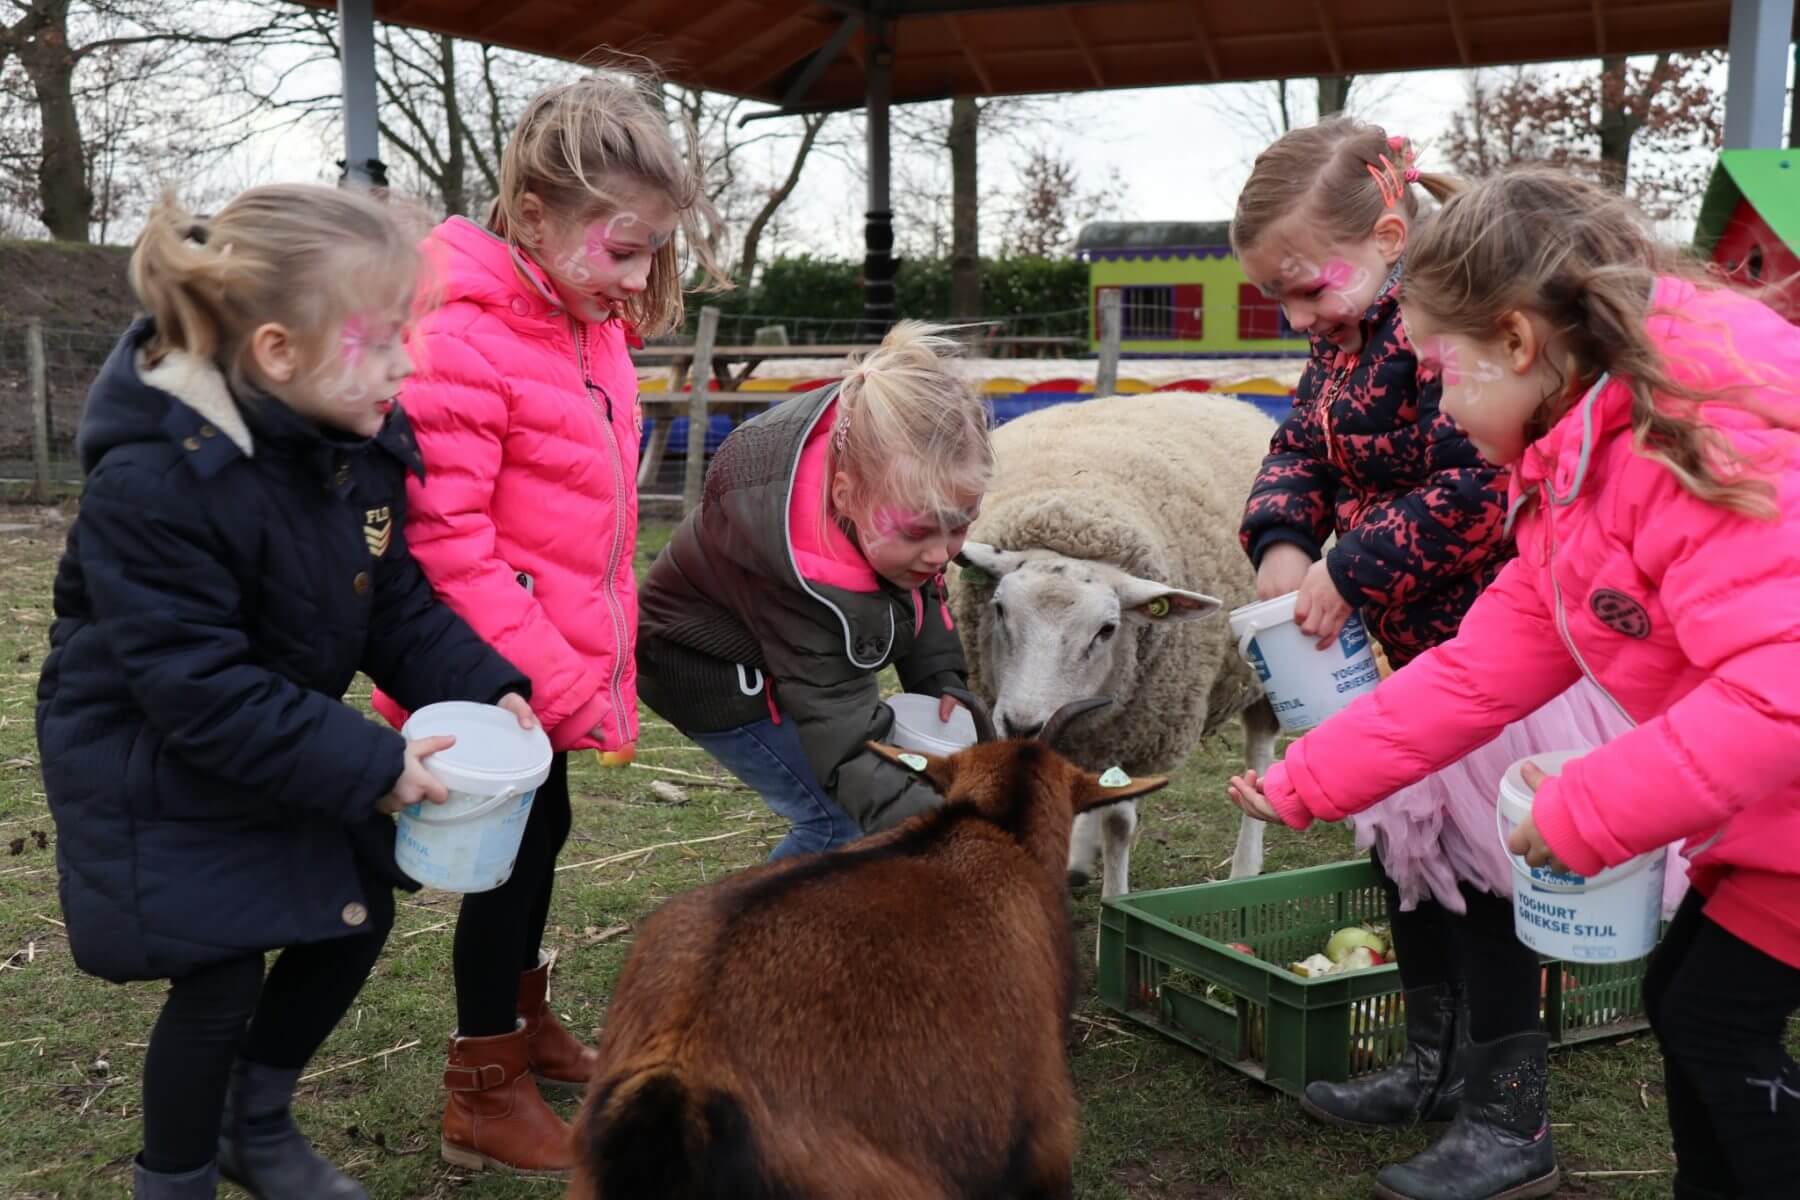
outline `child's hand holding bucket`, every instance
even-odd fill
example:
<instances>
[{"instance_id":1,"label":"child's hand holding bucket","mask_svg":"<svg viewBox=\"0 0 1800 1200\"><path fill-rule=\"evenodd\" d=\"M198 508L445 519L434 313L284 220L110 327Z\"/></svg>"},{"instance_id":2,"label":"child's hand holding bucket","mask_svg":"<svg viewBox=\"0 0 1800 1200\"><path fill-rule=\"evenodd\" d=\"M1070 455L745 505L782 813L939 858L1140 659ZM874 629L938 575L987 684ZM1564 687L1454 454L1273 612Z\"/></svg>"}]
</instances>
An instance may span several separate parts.
<instances>
[{"instance_id":1,"label":"child's hand holding bucket","mask_svg":"<svg viewBox=\"0 0 1800 1200\"><path fill-rule=\"evenodd\" d=\"M1312 563L1298 590L1293 618L1303 634L1317 638L1317 649L1327 650L1337 638L1354 610L1343 597L1329 573L1324 559Z\"/></svg>"},{"instance_id":2,"label":"child's hand holding bucket","mask_svg":"<svg viewBox=\"0 0 1800 1200\"><path fill-rule=\"evenodd\" d=\"M381 813L391 815L422 802L442 805L448 799L448 789L423 764L424 758L455 745L456 738L444 735L409 741L406 746L403 770L389 794L382 798L377 807Z\"/></svg>"},{"instance_id":3,"label":"child's hand holding bucket","mask_svg":"<svg viewBox=\"0 0 1800 1200\"><path fill-rule=\"evenodd\" d=\"M1523 857L1530 867L1538 867L1549 864L1552 870L1564 874L1570 873L1565 865L1560 862L1536 828L1531 816L1527 816L1508 834L1507 845L1511 853ZM1533 763L1527 762L1521 768L1522 779L1534 794L1549 775Z\"/></svg>"},{"instance_id":4,"label":"child's hand holding bucket","mask_svg":"<svg viewBox=\"0 0 1800 1200\"><path fill-rule=\"evenodd\" d=\"M497 706L511 714L517 719L521 728L529 730L538 728L539 724L528 702L518 693L508 693L497 702Z\"/></svg>"}]
</instances>

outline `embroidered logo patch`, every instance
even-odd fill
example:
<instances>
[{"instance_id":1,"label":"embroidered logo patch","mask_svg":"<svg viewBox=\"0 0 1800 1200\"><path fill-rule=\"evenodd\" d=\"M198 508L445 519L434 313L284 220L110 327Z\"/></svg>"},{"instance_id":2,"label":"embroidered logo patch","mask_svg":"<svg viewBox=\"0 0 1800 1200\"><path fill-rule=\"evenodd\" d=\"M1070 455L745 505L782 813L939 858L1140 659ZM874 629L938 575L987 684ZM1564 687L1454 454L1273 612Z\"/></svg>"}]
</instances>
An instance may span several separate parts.
<instances>
[{"instance_id":1,"label":"embroidered logo patch","mask_svg":"<svg viewBox=\"0 0 1800 1200\"><path fill-rule=\"evenodd\" d=\"M1651 624L1647 611L1637 600L1617 590L1602 588L1594 591L1590 597L1590 609L1598 620L1616 632L1631 638L1642 640L1650 636Z\"/></svg>"},{"instance_id":2,"label":"embroidered logo patch","mask_svg":"<svg viewBox=\"0 0 1800 1200\"><path fill-rule=\"evenodd\" d=\"M384 506L365 511L364 535L366 545L371 555L377 558L383 557L391 545L393 526L390 507Z\"/></svg>"}]
</instances>

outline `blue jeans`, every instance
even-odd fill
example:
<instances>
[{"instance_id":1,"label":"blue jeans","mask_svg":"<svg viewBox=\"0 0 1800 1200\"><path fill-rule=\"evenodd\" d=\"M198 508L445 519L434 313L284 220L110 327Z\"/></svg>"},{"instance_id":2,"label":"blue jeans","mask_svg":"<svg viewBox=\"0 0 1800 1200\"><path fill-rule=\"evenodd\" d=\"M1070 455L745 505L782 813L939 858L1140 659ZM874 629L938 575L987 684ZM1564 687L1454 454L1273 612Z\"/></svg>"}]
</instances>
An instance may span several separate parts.
<instances>
[{"instance_id":1,"label":"blue jeans","mask_svg":"<svg viewBox=\"0 0 1800 1200\"><path fill-rule=\"evenodd\" d=\"M823 790L809 764L794 725L765 720L722 731L686 735L761 796L772 811L791 822L791 829L769 855L771 861L797 854L823 851L861 838L862 828Z\"/></svg>"}]
</instances>

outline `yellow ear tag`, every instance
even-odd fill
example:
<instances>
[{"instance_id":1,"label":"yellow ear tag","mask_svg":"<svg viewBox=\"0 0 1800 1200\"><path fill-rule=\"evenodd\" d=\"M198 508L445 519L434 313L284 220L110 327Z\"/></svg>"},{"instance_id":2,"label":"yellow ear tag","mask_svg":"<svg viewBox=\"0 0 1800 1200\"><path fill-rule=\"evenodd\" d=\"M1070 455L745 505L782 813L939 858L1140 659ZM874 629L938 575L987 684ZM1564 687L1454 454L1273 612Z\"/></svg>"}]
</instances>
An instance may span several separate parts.
<instances>
[{"instance_id":1,"label":"yellow ear tag","mask_svg":"<svg viewBox=\"0 0 1800 1200\"><path fill-rule=\"evenodd\" d=\"M1129 786L1133 780L1120 768L1114 765L1101 775L1098 782L1101 787L1112 789L1123 788Z\"/></svg>"},{"instance_id":2,"label":"yellow ear tag","mask_svg":"<svg viewBox=\"0 0 1800 1200\"><path fill-rule=\"evenodd\" d=\"M928 760L922 756L916 754L906 753L898 756L898 762L917 772L924 772L928 766Z\"/></svg>"},{"instance_id":3,"label":"yellow ear tag","mask_svg":"<svg viewBox=\"0 0 1800 1200\"><path fill-rule=\"evenodd\" d=\"M1172 606L1168 597L1160 596L1143 605L1143 610L1150 618L1165 618L1170 613Z\"/></svg>"}]
</instances>

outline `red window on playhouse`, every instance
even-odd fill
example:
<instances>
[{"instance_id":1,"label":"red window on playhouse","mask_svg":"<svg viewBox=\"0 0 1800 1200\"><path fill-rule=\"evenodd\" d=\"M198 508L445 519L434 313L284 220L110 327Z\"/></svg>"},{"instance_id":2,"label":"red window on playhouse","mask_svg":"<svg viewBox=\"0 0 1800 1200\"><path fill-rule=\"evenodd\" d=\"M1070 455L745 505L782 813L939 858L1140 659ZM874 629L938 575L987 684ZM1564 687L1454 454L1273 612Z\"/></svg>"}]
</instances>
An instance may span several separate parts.
<instances>
[{"instance_id":1,"label":"red window on playhouse","mask_svg":"<svg viewBox=\"0 0 1800 1200\"><path fill-rule=\"evenodd\" d=\"M1120 286L1121 322L1121 340L1198 340L1203 336L1204 322L1203 286L1196 284ZM1095 289L1096 305L1102 289ZM1096 330L1100 324L1096 310Z\"/></svg>"},{"instance_id":2,"label":"red window on playhouse","mask_svg":"<svg viewBox=\"0 0 1800 1200\"><path fill-rule=\"evenodd\" d=\"M1282 338L1292 336L1292 330L1287 324L1278 301L1266 296L1254 285L1246 283L1238 285L1238 335L1241 340Z\"/></svg>"}]
</instances>

